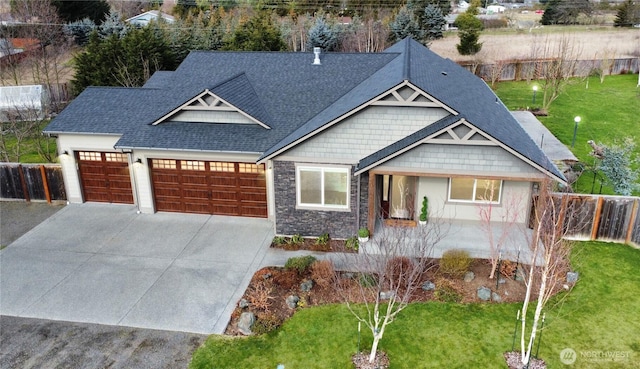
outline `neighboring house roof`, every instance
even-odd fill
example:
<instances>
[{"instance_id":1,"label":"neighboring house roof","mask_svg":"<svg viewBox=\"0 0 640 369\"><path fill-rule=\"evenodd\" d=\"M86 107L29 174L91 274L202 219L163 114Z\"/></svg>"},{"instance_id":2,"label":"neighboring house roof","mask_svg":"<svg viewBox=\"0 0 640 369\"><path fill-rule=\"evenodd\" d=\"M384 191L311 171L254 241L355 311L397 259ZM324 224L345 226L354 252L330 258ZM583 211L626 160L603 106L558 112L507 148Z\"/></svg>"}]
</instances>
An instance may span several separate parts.
<instances>
[{"instance_id":1,"label":"neighboring house roof","mask_svg":"<svg viewBox=\"0 0 640 369\"><path fill-rule=\"evenodd\" d=\"M404 84L423 91L433 101L453 114L436 125L451 124L464 120L486 133L503 147L529 161L535 166L562 181L564 177L527 134L493 92L483 81L449 59L442 58L414 40L404 39L381 53L322 53L320 65L313 65L313 55L309 53L267 52L192 52L174 72L158 72L141 88L89 88L74 100L45 130L50 133L122 133L116 148L158 148L178 150L249 152L261 154L260 161L272 158L367 106L385 93ZM206 99L224 103L225 109L240 111L255 124L203 123L173 119L180 109L195 102L202 104L191 109L216 109L207 105ZM368 161L376 162L394 150L400 150L435 129L436 123L362 160L358 167L366 167Z\"/></svg>"},{"instance_id":2,"label":"neighboring house roof","mask_svg":"<svg viewBox=\"0 0 640 369\"><path fill-rule=\"evenodd\" d=\"M165 21L169 23L173 23L176 19L174 17L158 10L151 10L127 19L126 22L137 25L141 26L145 26L153 20L158 20L161 18Z\"/></svg>"}]
</instances>

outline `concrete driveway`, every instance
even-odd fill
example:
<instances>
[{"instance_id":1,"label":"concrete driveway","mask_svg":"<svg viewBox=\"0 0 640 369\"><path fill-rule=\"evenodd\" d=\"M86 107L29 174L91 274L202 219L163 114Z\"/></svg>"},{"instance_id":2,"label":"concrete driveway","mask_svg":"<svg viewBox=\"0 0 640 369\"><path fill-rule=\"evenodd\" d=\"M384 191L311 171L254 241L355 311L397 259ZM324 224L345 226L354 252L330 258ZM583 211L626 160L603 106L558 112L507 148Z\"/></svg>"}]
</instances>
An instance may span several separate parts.
<instances>
[{"instance_id":1,"label":"concrete driveway","mask_svg":"<svg viewBox=\"0 0 640 369\"><path fill-rule=\"evenodd\" d=\"M254 273L261 265L273 236L273 226L270 220L173 213L137 214L134 206L85 203L80 205L68 205L0 252L0 315L14 316L209 334L223 332L234 308Z\"/></svg>"}]
</instances>

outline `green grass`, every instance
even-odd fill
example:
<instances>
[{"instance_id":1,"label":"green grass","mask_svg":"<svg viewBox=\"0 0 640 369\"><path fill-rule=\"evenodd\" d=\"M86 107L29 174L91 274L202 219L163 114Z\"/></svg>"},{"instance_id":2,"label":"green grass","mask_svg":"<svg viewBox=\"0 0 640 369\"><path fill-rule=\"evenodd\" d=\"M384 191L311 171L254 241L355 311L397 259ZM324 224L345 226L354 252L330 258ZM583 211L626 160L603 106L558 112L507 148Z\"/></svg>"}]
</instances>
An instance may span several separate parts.
<instances>
[{"instance_id":1,"label":"green grass","mask_svg":"<svg viewBox=\"0 0 640 369\"><path fill-rule=\"evenodd\" d=\"M21 146L19 162L22 163L45 163L49 162L37 151L37 141L32 138L27 138L22 142ZM5 137L6 147L9 154L10 161L14 162L18 161L14 153L15 147L17 143L16 137L10 133ZM56 146L56 140L50 137L48 150L52 158L56 158L57 147ZM50 121L48 120L44 120L34 134L40 135L42 130L47 126Z\"/></svg>"},{"instance_id":2,"label":"green grass","mask_svg":"<svg viewBox=\"0 0 640 369\"><path fill-rule=\"evenodd\" d=\"M637 315L640 304L640 251L625 245L591 242L576 244L572 256L572 264L580 273L580 280L571 293L559 295L550 302L539 355L552 368L566 367L560 362L559 353L565 348L572 348L579 354L574 368L640 368L640 320ZM515 316L520 304L455 304L430 302L410 305L388 329L381 343L381 349L388 353L393 368L506 368L502 353L511 350ZM351 368L350 357L357 349L358 336L356 319L341 304L300 310L277 331L265 336L242 338L212 336L194 353L190 369L216 368L274 368L281 363L287 368ZM593 362L580 355L589 351L605 352L612 351L622 352L630 357L616 362ZM371 344L371 336L363 331L362 349Z\"/></svg>"},{"instance_id":3,"label":"green grass","mask_svg":"<svg viewBox=\"0 0 640 369\"><path fill-rule=\"evenodd\" d=\"M591 148L586 142L590 140L610 145L616 142L621 143L625 137L632 137L636 143L635 157L640 159L640 121L638 117L640 110L640 88L637 89L638 75L627 74L627 75L606 76L604 83L600 83L598 76L587 79L574 79L561 96L550 105L548 117L539 117L540 121L562 142L570 147L573 137L575 116L581 117L577 132L575 147L571 150L580 161L589 166L593 166L594 160L589 154ZM529 82L502 82L497 85L496 93L511 111L532 106L532 87L537 81ZM578 183L577 192L591 193L593 175L585 174ZM537 92L536 107L541 105L541 91ZM613 194L611 187L604 186L602 193ZM597 184L594 191L600 192Z\"/></svg>"}]
</instances>

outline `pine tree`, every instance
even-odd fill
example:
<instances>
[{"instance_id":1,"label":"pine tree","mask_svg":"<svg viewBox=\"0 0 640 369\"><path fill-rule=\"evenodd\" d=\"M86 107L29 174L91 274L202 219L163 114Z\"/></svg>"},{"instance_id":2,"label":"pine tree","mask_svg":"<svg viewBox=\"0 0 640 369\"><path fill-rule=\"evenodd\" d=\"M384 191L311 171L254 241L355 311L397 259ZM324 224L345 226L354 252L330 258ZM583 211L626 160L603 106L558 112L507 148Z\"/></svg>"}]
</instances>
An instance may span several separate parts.
<instances>
[{"instance_id":1,"label":"pine tree","mask_svg":"<svg viewBox=\"0 0 640 369\"><path fill-rule=\"evenodd\" d=\"M394 19L389 25L391 33L395 41L399 41L405 38L410 37L421 42L423 38L423 33L420 28L413 15L406 7L402 7Z\"/></svg>"},{"instance_id":2,"label":"pine tree","mask_svg":"<svg viewBox=\"0 0 640 369\"><path fill-rule=\"evenodd\" d=\"M89 18L84 18L84 19L66 24L64 27L64 32L73 38L76 44L82 46L86 45L89 41L89 37L92 32L96 29L95 23Z\"/></svg>"},{"instance_id":3,"label":"pine tree","mask_svg":"<svg viewBox=\"0 0 640 369\"><path fill-rule=\"evenodd\" d=\"M334 51L338 48L339 42L339 33L338 29L327 24L323 18L318 17L314 24L308 32L307 43L307 48L310 52L314 47L319 47L326 51Z\"/></svg>"},{"instance_id":4,"label":"pine tree","mask_svg":"<svg viewBox=\"0 0 640 369\"><path fill-rule=\"evenodd\" d=\"M633 0L627 0L619 6L614 24L615 27L631 27L635 24L640 24L640 3L635 4Z\"/></svg>"},{"instance_id":5,"label":"pine tree","mask_svg":"<svg viewBox=\"0 0 640 369\"><path fill-rule=\"evenodd\" d=\"M262 51L280 51L285 49L286 45L282 39L279 29L275 27L271 19L271 13L264 11L251 18L243 24L235 31L230 39L223 48L227 50Z\"/></svg>"},{"instance_id":6,"label":"pine tree","mask_svg":"<svg viewBox=\"0 0 640 369\"><path fill-rule=\"evenodd\" d=\"M105 20L98 28L98 32L101 38L105 39L111 36L111 35L115 35L121 38L127 34L128 28L127 24L125 24L118 13L112 10L109 14Z\"/></svg>"},{"instance_id":7,"label":"pine tree","mask_svg":"<svg viewBox=\"0 0 640 369\"><path fill-rule=\"evenodd\" d=\"M460 44L456 45L458 52L462 55L472 55L478 53L482 47L482 43L479 42L480 33L483 28L483 24L476 16L478 12L478 0L473 0L467 11L459 15L456 19L455 24L458 28L458 32L460 40Z\"/></svg>"},{"instance_id":8,"label":"pine tree","mask_svg":"<svg viewBox=\"0 0 640 369\"><path fill-rule=\"evenodd\" d=\"M438 39L443 37L443 30L446 23L442 10L438 7L430 4L425 7L423 18L421 22L424 26L423 31L425 32L425 36L427 40L433 40Z\"/></svg>"}]
</instances>

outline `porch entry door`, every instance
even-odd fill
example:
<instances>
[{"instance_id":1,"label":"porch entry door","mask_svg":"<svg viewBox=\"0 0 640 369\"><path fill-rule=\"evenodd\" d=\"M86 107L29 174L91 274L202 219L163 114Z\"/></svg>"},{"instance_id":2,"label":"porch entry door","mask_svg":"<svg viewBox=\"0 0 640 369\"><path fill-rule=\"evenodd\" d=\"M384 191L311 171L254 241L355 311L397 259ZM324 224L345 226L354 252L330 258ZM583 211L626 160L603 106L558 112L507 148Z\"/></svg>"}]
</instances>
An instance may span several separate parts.
<instances>
[{"instance_id":1,"label":"porch entry door","mask_svg":"<svg viewBox=\"0 0 640 369\"><path fill-rule=\"evenodd\" d=\"M383 219L415 220L415 210L416 186L417 180L415 176L393 175L382 175L382 185L381 187L382 193L380 197L381 203L380 202L381 215Z\"/></svg>"}]
</instances>

